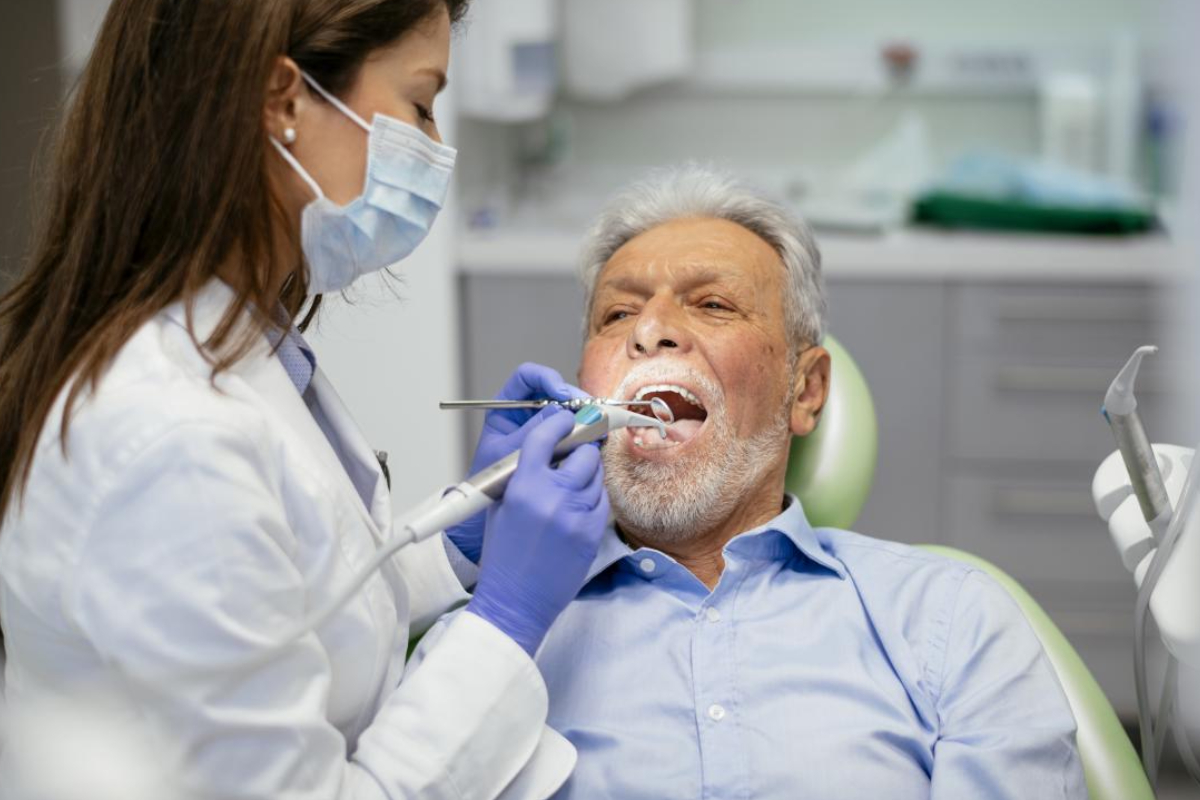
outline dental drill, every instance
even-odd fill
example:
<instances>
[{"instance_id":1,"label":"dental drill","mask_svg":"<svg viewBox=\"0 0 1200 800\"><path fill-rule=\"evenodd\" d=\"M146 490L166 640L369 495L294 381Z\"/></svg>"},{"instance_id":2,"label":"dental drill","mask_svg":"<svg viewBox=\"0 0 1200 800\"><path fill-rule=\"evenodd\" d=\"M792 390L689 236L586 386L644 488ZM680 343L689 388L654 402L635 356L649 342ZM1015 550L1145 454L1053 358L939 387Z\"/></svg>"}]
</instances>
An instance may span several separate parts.
<instances>
[{"instance_id":1,"label":"dental drill","mask_svg":"<svg viewBox=\"0 0 1200 800\"><path fill-rule=\"evenodd\" d=\"M430 496L396 520L393 535L340 591L332 599L265 648L225 665L224 669L253 669L270 660L276 651L322 625L347 602L384 563L404 546L420 542L472 517L500 499L517 468L520 452L516 451L473 474L454 486ZM613 431L623 428L654 428L666 439L666 424L660 419L638 414L620 406L585 404L575 414L575 427L554 448L554 459L556 463L579 446L602 439Z\"/></svg>"}]
</instances>

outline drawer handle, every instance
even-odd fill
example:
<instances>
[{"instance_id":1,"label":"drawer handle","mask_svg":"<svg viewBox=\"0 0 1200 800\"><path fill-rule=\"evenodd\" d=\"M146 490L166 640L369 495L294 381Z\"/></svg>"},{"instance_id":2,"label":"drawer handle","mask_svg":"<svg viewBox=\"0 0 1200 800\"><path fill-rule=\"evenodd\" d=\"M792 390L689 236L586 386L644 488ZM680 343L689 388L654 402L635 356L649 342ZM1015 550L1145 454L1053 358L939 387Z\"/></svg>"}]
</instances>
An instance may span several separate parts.
<instances>
[{"instance_id":1,"label":"drawer handle","mask_svg":"<svg viewBox=\"0 0 1200 800\"><path fill-rule=\"evenodd\" d=\"M1016 366L1004 366L997 369L995 381L996 388L1002 391L1061 393L1074 393L1085 392L1095 394L1099 405L1115 373L1110 369L1070 367ZM1139 377L1138 394L1153 394L1162 392L1162 383L1153 374L1144 374Z\"/></svg>"},{"instance_id":2,"label":"drawer handle","mask_svg":"<svg viewBox=\"0 0 1200 800\"><path fill-rule=\"evenodd\" d=\"M1098 529L1102 534L1102 526L1095 512L1089 493L1085 490L1078 491L1034 489L999 489L994 492L991 505L994 516L1011 516L1096 517Z\"/></svg>"}]
</instances>

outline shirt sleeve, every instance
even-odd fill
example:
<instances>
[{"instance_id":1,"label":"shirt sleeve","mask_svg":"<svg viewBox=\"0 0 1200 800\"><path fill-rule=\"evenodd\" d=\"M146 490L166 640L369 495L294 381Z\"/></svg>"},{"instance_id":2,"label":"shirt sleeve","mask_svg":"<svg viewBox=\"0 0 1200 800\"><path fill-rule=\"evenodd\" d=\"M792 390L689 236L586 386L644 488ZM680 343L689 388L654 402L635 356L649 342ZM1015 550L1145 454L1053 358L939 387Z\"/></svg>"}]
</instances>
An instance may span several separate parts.
<instances>
[{"instance_id":1,"label":"shirt sleeve","mask_svg":"<svg viewBox=\"0 0 1200 800\"><path fill-rule=\"evenodd\" d=\"M1075 741L1075 720L1052 667L1020 609L1005 590L981 572L970 571L959 588L945 646L941 686L937 704L940 732L935 746L931 797L935 800L955 800L966 797L994 800L1078 800L1088 796Z\"/></svg>"},{"instance_id":2,"label":"shirt sleeve","mask_svg":"<svg viewBox=\"0 0 1200 800\"><path fill-rule=\"evenodd\" d=\"M280 459L269 455L270 444L240 430L204 423L181 425L137 454L104 497L76 567L66 583L65 606L74 623L128 690L131 700L162 742L164 758L178 759L177 775L185 790L202 797L302 800L399 800L403 798L492 798L498 795L535 751L546 713L545 688L532 661L501 633L469 618L451 627L420 670L388 695L352 752L341 732L324 717L332 673L322 641L313 632L273 650L277 637L307 615L305 579L296 566L295 542L284 512Z\"/></svg>"}]
</instances>

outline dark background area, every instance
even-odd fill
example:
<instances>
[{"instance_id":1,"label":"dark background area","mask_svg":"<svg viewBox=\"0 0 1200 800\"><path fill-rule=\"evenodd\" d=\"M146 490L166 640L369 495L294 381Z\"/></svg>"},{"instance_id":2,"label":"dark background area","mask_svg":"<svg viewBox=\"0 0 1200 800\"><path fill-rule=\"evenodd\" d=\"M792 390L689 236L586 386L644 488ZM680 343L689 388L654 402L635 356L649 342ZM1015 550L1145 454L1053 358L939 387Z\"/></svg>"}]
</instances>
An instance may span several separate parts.
<instances>
[{"instance_id":1,"label":"dark background area","mask_svg":"<svg viewBox=\"0 0 1200 800\"><path fill-rule=\"evenodd\" d=\"M40 0L4 0L3 7L4 24L0 26L0 291L4 290L19 270L29 242L30 217L35 161L49 125L57 113L63 94L63 85L57 27L57 3Z\"/></svg>"}]
</instances>

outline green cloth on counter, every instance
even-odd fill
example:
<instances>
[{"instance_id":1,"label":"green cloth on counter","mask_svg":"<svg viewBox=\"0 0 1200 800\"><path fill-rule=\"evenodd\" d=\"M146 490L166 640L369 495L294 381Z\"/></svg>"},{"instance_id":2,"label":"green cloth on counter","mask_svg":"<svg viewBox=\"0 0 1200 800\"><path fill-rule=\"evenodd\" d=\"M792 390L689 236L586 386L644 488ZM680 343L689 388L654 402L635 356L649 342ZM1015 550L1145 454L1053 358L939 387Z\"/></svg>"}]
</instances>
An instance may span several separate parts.
<instances>
[{"instance_id":1,"label":"green cloth on counter","mask_svg":"<svg viewBox=\"0 0 1200 800\"><path fill-rule=\"evenodd\" d=\"M922 195L914 203L912 218L914 222L953 228L960 228L1119 235L1147 232L1156 226L1156 216L1149 210L1127 207L1076 207L973 196L942 190L933 190Z\"/></svg>"}]
</instances>

